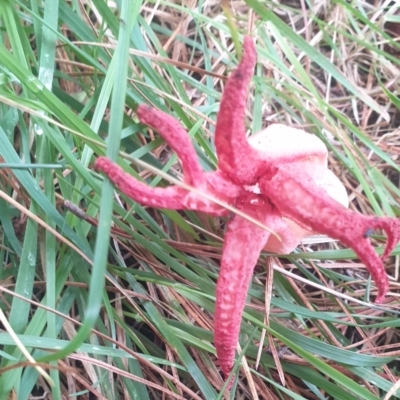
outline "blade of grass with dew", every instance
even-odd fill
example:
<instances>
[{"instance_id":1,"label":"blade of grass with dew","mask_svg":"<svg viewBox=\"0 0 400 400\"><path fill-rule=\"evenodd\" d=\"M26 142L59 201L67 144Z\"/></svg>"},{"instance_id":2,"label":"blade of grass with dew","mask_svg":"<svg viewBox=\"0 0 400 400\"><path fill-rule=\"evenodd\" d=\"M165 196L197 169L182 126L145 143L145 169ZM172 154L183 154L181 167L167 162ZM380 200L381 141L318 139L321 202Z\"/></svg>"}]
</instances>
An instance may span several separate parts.
<instances>
[{"instance_id":1,"label":"blade of grass with dew","mask_svg":"<svg viewBox=\"0 0 400 400\"><path fill-rule=\"evenodd\" d=\"M62 169L63 167L62 165L58 164L12 164L6 163L8 164L0 164L0 169L51 169Z\"/></svg>"},{"instance_id":2,"label":"blade of grass with dew","mask_svg":"<svg viewBox=\"0 0 400 400\"><path fill-rule=\"evenodd\" d=\"M44 259L46 284L47 306L51 309L55 309L57 301L56 290L56 275L57 243L56 238L49 231L45 231L44 245L41 248L44 254ZM46 197L53 200L53 204L55 205L55 191L53 181L53 173L49 170L45 170L43 173L45 192ZM52 395L55 400L61 400L60 381L59 371L55 368L50 370L50 374L55 384L52 390ZM49 312L47 314L47 329L46 333L48 337L55 338L57 337L56 325L56 317L53 313ZM42 146L42 158L44 162L51 162L54 154L52 150L51 145L47 139L43 137ZM45 218L47 224L54 229L56 226L53 220L47 216ZM57 368L57 362L54 361L49 364Z\"/></svg>"},{"instance_id":3,"label":"blade of grass with dew","mask_svg":"<svg viewBox=\"0 0 400 400\"><path fill-rule=\"evenodd\" d=\"M56 35L44 25L40 50L39 69L38 78L49 91L52 88L55 64L56 42ZM56 283L56 239L50 232L46 231L43 249L45 261L46 290L47 296L47 306L51 309L56 309L56 295L55 291ZM44 8L44 19L48 25L52 26L53 30L56 31L58 27L58 15L59 1L54 1L45 3ZM46 137L42 137L38 144L41 142L38 159L45 163L54 162L51 144ZM55 204L55 192L53 182L53 176L50 170L45 170L43 173L45 192L46 197ZM50 375L54 381L54 385L52 389L52 395L55 400L61 400L60 381L60 377L57 369L50 369ZM57 338L56 325L56 316L52 313L47 313L47 335L52 338ZM45 219L48 225L55 229L55 223L47 215ZM38 121L36 119L35 126L40 126L40 131L35 129L37 135L43 131ZM53 367L57 367L57 361L50 362Z\"/></svg>"},{"instance_id":4,"label":"blade of grass with dew","mask_svg":"<svg viewBox=\"0 0 400 400\"><path fill-rule=\"evenodd\" d=\"M35 274L35 269L37 261L37 224L29 219L27 225L24 237L22 252L16 280L15 291L18 294L31 299L33 292L33 286ZM23 333L28 322L30 310L30 304L14 297L11 307L9 318L9 323L17 334ZM22 369L19 368L5 373L0 378L0 397L5 395L10 392L22 373ZM19 351L10 346L6 346L4 349L5 352L11 354L21 360L21 355ZM36 204L32 203L30 209L35 214L37 210ZM9 366L10 362L3 360L2 367Z\"/></svg>"}]
</instances>

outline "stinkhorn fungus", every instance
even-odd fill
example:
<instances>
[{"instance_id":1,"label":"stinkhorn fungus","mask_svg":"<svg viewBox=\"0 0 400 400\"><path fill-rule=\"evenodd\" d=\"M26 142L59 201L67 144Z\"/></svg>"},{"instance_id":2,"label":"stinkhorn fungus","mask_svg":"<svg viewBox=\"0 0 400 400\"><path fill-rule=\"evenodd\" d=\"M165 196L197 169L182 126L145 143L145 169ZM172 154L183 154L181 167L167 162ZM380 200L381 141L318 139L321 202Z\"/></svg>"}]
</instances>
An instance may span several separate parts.
<instances>
[{"instance_id":1,"label":"stinkhorn fungus","mask_svg":"<svg viewBox=\"0 0 400 400\"><path fill-rule=\"evenodd\" d=\"M184 174L184 182L209 195L234 207L264 224L279 235L280 241L267 231L238 215L228 220L216 293L215 326L214 340L221 369L226 377L232 370L246 296L254 267L262 250L280 253L290 253L304 237L317 233L322 233L339 240L345 245L353 249L359 258L366 266L377 286L376 302L382 302L388 289L388 281L383 264L384 260L389 256L400 238L400 219L361 215L349 210L346 190L337 177L327 167L327 149L320 139L301 130L275 123L247 140L244 125L246 103L249 85L256 62L256 51L252 38L246 37L244 41L244 55L240 63L227 82L222 98L216 126L215 141L219 168L214 172L205 173L202 169L188 135L176 119L158 110L145 105L138 106L137 114L140 121L158 131L177 154L180 160ZM98 157L94 168L106 174L119 190L141 204L153 207L178 210L193 210L208 213L215 216L224 216L229 213L221 206L197 193L188 191L178 186L163 188L152 188L124 172L120 167L104 157ZM380 258L371 245L369 237L375 229L385 230L387 237L387 244L383 254Z\"/></svg>"}]
</instances>

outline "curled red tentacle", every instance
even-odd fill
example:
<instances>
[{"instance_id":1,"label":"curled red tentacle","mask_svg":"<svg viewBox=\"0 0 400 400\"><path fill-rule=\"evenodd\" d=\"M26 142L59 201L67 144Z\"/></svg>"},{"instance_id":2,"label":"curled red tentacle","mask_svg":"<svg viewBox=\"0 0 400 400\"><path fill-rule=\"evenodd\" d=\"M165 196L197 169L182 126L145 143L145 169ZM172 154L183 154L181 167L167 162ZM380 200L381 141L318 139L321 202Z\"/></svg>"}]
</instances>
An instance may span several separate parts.
<instances>
[{"instance_id":1,"label":"curled red tentacle","mask_svg":"<svg viewBox=\"0 0 400 400\"><path fill-rule=\"evenodd\" d=\"M400 219L396 218L390 218L368 217L372 219L370 229L374 230L375 229L382 229L386 233L387 237L387 242L383 253L381 258L383 262L388 258L394 249L396 245L400 239ZM364 234L364 237L369 237L370 231L366 231Z\"/></svg>"},{"instance_id":2,"label":"curled red tentacle","mask_svg":"<svg viewBox=\"0 0 400 400\"><path fill-rule=\"evenodd\" d=\"M383 218L363 216L348 209L330 197L325 190L317 186L314 182L303 170L301 165L292 164L283 168L278 167L268 176L260 180L261 193L270 199L284 216L316 232L324 233L331 237L339 240L348 247L352 248L360 259L366 266L377 286L378 290L376 302L382 301L388 289L388 279L382 261L378 256L371 244L369 238L372 229L384 229L388 237L387 247L384 252L383 259L389 255L398 241L400 232L400 220L392 218Z\"/></svg>"}]
</instances>

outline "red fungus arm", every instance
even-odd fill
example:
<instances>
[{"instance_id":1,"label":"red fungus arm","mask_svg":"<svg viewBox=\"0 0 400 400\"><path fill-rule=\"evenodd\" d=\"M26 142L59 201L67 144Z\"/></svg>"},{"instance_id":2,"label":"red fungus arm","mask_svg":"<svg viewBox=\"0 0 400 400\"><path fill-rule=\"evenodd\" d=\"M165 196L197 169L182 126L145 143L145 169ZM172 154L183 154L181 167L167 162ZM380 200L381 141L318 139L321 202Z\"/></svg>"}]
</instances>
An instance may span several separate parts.
<instances>
[{"instance_id":1,"label":"red fungus arm","mask_svg":"<svg viewBox=\"0 0 400 400\"><path fill-rule=\"evenodd\" d=\"M261 193L269 198L283 215L302 225L341 241L345 245L353 249L359 258L366 266L378 288L377 303L382 302L388 289L388 280L382 261L390 254L400 238L400 220L393 218L383 218L364 216L351 211L330 197L325 190L317 186L311 178L303 171L301 166L294 164L281 167L277 167L267 176L260 181ZM386 232L388 241L381 260L370 243L369 236L374 229L382 229Z\"/></svg>"},{"instance_id":2,"label":"red fungus arm","mask_svg":"<svg viewBox=\"0 0 400 400\"><path fill-rule=\"evenodd\" d=\"M226 378L232 370L237 342L239 335L242 315L249 286L254 268L261 252L269 239L270 233L237 215L228 223L225 236L219 276L217 283L214 335L215 344L221 369ZM287 227L276 208L256 195L248 194L238 199L237 209L258 220L279 234L287 231Z\"/></svg>"},{"instance_id":3,"label":"red fungus arm","mask_svg":"<svg viewBox=\"0 0 400 400\"><path fill-rule=\"evenodd\" d=\"M244 52L243 57L237 68L233 71L226 84L222 97L215 130L215 144L218 157L218 168L233 180L236 184L249 186L255 184L273 164L291 163L301 159L314 158L323 163L327 156L327 150L323 143L311 135L307 135L306 141L297 140L299 143L294 150L291 144L297 135L293 135L296 130L277 124L273 125L265 130L268 135L260 134L251 137L250 144L246 136L246 132L244 123L246 104L249 86L257 58L256 50L253 41L250 37L245 37L243 46ZM265 143L271 135L282 136L281 141L284 145L279 148L265 149ZM303 131L298 131L298 135L302 135ZM289 141L285 147L285 139ZM280 142L275 140L275 145Z\"/></svg>"},{"instance_id":4,"label":"red fungus arm","mask_svg":"<svg viewBox=\"0 0 400 400\"><path fill-rule=\"evenodd\" d=\"M141 182L124 171L121 167L105 157L98 157L94 166L94 170L102 172L109 177L109 178L120 191L140 204L157 208L182 209L183 208L182 200L187 193L185 190L175 186L164 188L153 188Z\"/></svg>"},{"instance_id":5,"label":"red fungus arm","mask_svg":"<svg viewBox=\"0 0 400 400\"><path fill-rule=\"evenodd\" d=\"M253 40L249 37L245 37L243 47L244 51L242 60L238 66L232 73L225 86L220 105L215 132L215 144L218 157L218 166L223 172L227 174L238 184L250 184L254 183L259 165L260 156L257 151L250 146L246 138L244 121L245 117L245 111L249 85L252 78L257 56Z\"/></svg>"},{"instance_id":6,"label":"red fungus arm","mask_svg":"<svg viewBox=\"0 0 400 400\"><path fill-rule=\"evenodd\" d=\"M150 126L158 131L159 133L174 151L175 151L181 162L184 173L186 183L193 186L198 183L204 180L204 173L197 158L197 155L187 132L175 118L157 109L144 105L140 105L137 110L137 114L140 122Z\"/></svg>"},{"instance_id":7,"label":"red fungus arm","mask_svg":"<svg viewBox=\"0 0 400 400\"><path fill-rule=\"evenodd\" d=\"M219 216L225 215L228 213L226 209L196 193L191 193L184 189L177 186L172 186L164 188L151 187L141 182L132 176L125 172L122 168L105 157L99 157L96 161L94 167L96 171L103 172L119 189L123 193L140 204L156 208L160 208L180 210L190 210L207 212L212 215ZM219 198L218 193L208 192L206 183L198 188L205 191L214 197Z\"/></svg>"}]
</instances>

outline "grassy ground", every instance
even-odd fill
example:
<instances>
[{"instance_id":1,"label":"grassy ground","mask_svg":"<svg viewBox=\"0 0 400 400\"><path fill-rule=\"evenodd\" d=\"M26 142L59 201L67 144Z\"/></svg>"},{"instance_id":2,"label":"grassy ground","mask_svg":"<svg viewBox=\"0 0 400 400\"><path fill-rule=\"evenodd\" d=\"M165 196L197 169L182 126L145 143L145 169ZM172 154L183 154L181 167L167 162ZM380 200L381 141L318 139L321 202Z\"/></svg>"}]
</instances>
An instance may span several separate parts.
<instances>
[{"instance_id":1,"label":"grassy ground","mask_svg":"<svg viewBox=\"0 0 400 400\"><path fill-rule=\"evenodd\" d=\"M231 393L224 392L213 345L214 292L224 232L222 222L206 216L144 208L120 195L91 168L96 156L104 154L119 161L127 171L153 185L168 185L158 171L181 178L176 157L158 136L137 123L134 110L139 103L149 103L176 116L189 131L205 170L213 170L216 162L212 141L214 122L225 77L238 62L230 31L219 2L144 2L91 0L16 1L4 0L0 3L1 36L0 51L0 246L1 266L0 398L161 399L388 399L395 394L398 371L400 311L397 292L400 245L386 268L392 279L386 302L377 308L369 300L377 293L364 268L349 250L326 238L302 244L293 254L278 257L263 254L255 273L242 326L241 345L245 349ZM395 1L352 1L336 0L266 1L231 2L239 41L246 32L256 38L259 59L248 109L249 130L256 132L273 121L303 128L321 137L330 149L330 167L345 183L353 209L365 214L400 215L399 163L400 157L399 123L400 11ZM273 292L266 288L273 270ZM377 247L383 246L379 236L373 239Z\"/></svg>"}]
</instances>

